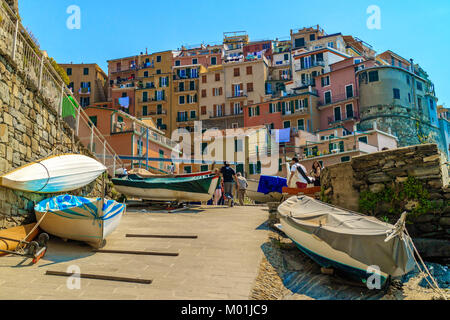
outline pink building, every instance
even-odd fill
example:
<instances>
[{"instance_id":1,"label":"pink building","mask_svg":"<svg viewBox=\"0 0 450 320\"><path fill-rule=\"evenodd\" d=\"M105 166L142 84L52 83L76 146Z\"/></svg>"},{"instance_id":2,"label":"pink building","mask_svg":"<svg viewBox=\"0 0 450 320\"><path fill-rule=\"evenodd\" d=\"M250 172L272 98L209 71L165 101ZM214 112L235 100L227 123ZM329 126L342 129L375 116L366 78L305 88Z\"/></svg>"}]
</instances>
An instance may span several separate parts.
<instances>
[{"instance_id":1,"label":"pink building","mask_svg":"<svg viewBox=\"0 0 450 320\"><path fill-rule=\"evenodd\" d=\"M217 65L221 65L223 56L223 50L221 46L200 45L202 46L197 48L187 49L184 47L182 47L180 54L174 58L174 66L196 65L198 64L202 65L206 68L210 66Z\"/></svg>"},{"instance_id":2,"label":"pink building","mask_svg":"<svg viewBox=\"0 0 450 320\"><path fill-rule=\"evenodd\" d=\"M330 65L330 71L316 78L316 87L319 97L318 104L318 108L320 112L320 129L324 130L338 126L344 126L349 132L353 132L353 126L359 117L359 104L358 91L356 77L356 71L362 69L371 67L375 65L375 60L366 60L362 57L351 57Z\"/></svg>"}]
</instances>

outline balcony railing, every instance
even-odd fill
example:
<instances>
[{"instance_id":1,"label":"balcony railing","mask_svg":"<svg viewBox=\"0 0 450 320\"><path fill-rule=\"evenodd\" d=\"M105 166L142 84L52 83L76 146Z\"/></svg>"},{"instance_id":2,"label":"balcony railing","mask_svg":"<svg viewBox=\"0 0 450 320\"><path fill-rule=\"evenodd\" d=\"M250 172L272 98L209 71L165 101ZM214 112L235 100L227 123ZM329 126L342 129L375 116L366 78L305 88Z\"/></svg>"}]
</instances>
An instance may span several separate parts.
<instances>
[{"instance_id":1,"label":"balcony railing","mask_svg":"<svg viewBox=\"0 0 450 320\"><path fill-rule=\"evenodd\" d=\"M211 118L219 118L230 117L234 117L243 115L243 110L238 111L240 112L234 112L237 110L233 110L233 113L229 113L221 112L217 113L211 112L208 113L210 119Z\"/></svg>"},{"instance_id":2,"label":"balcony railing","mask_svg":"<svg viewBox=\"0 0 450 320\"><path fill-rule=\"evenodd\" d=\"M358 120L359 118L359 113L357 112L352 112L351 114L345 115L345 118L342 118L336 119L335 116L331 117L328 117L328 124L331 125L336 123L349 121L354 120Z\"/></svg>"},{"instance_id":3,"label":"balcony railing","mask_svg":"<svg viewBox=\"0 0 450 320\"><path fill-rule=\"evenodd\" d=\"M317 61L315 62L314 62L309 65L305 66L302 69L301 65L295 65L295 70L296 72L310 69L316 67L323 67L325 66L325 62L323 61Z\"/></svg>"},{"instance_id":4,"label":"balcony railing","mask_svg":"<svg viewBox=\"0 0 450 320\"><path fill-rule=\"evenodd\" d=\"M320 107L321 106L331 105L343 102L357 98L357 96L353 93L352 95L342 94L332 95L330 100L328 101L323 101L324 97L322 96L318 102L318 106Z\"/></svg>"},{"instance_id":5,"label":"balcony railing","mask_svg":"<svg viewBox=\"0 0 450 320\"><path fill-rule=\"evenodd\" d=\"M150 68L154 68L154 63L146 62L145 62L140 65L140 69Z\"/></svg>"},{"instance_id":6,"label":"balcony railing","mask_svg":"<svg viewBox=\"0 0 450 320\"><path fill-rule=\"evenodd\" d=\"M176 120L178 122L183 122L194 121L198 120L198 117L193 117L195 118L189 117L177 117Z\"/></svg>"},{"instance_id":7,"label":"balcony railing","mask_svg":"<svg viewBox=\"0 0 450 320\"><path fill-rule=\"evenodd\" d=\"M80 88L79 90L79 94L90 94L91 92L91 88Z\"/></svg>"},{"instance_id":8,"label":"balcony railing","mask_svg":"<svg viewBox=\"0 0 450 320\"><path fill-rule=\"evenodd\" d=\"M227 96L227 99L239 98L244 97L248 97L247 92L242 90L238 92L233 92L233 93L231 96Z\"/></svg>"},{"instance_id":9,"label":"balcony railing","mask_svg":"<svg viewBox=\"0 0 450 320\"><path fill-rule=\"evenodd\" d=\"M138 69L138 67L136 66L131 66L128 68L124 69L120 68L116 68L116 70L112 70L111 73L112 74L120 73L122 72L137 71Z\"/></svg>"},{"instance_id":10,"label":"balcony railing","mask_svg":"<svg viewBox=\"0 0 450 320\"><path fill-rule=\"evenodd\" d=\"M163 115L167 115L167 110L162 110L158 111L148 111L148 112L144 114L143 112L138 112L137 115L138 117L153 116Z\"/></svg>"},{"instance_id":11,"label":"balcony railing","mask_svg":"<svg viewBox=\"0 0 450 320\"><path fill-rule=\"evenodd\" d=\"M173 80L178 80L191 79L195 79L199 78L199 75L198 74L194 75L190 74L187 74L183 76L179 75L173 75Z\"/></svg>"},{"instance_id":12,"label":"balcony railing","mask_svg":"<svg viewBox=\"0 0 450 320\"><path fill-rule=\"evenodd\" d=\"M157 102L165 102L167 101L167 97L165 95L165 97L158 99L154 97L142 98L138 98L137 101L138 103L142 103Z\"/></svg>"},{"instance_id":13,"label":"balcony railing","mask_svg":"<svg viewBox=\"0 0 450 320\"><path fill-rule=\"evenodd\" d=\"M183 92L196 91L197 89L197 87L196 86L192 87L186 87L182 88L175 86L174 88L174 92L179 93L179 92Z\"/></svg>"}]
</instances>

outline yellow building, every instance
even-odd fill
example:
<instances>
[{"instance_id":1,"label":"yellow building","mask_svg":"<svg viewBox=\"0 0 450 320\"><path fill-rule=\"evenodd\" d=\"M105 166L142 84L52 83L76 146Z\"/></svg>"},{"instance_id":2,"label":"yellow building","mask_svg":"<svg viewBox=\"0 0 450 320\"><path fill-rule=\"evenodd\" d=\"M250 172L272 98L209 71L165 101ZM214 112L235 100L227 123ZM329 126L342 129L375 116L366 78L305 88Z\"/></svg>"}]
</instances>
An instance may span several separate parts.
<instances>
[{"instance_id":1,"label":"yellow building","mask_svg":"<svg viewBox=\"0 0 450 320\"><path fill-rule=\"evenodd\" d=\"M136 91L136 117L143 118L150 115L155 121L158 128L163 131L166 136L170 137L174 127L170 120L172 112L171 108L172 104L172 83L173 85L172 70L173 60L177 53L170 50L140 56L140 64L137 78L138 82L138 87Z\"/></svg>"},{"instance_id":2,"label":"yellow building","mask_svg":"<svg viewBox=\"0 0 450 320\"><path fill-rule=\"evenodd\" d=\"M183 128L192 133L194 129L194 121L199 120L199 78L200 74L205 72L206 68L202 65L198 64L190 64L192 65L173 66L172 69L173 76L172 101L171 124L171 128Z\"/></svg>"}]
</instances>

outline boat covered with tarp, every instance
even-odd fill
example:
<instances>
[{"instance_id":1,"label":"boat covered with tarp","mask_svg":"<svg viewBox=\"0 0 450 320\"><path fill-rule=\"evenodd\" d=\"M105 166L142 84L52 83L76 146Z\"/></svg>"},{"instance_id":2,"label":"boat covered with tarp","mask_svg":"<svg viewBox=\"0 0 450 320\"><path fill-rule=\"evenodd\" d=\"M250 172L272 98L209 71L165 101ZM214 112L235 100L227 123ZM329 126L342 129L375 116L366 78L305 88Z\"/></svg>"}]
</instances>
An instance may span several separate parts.
<instances>
[{"instance_id":1,"label":"boat covered with tarp","mask_svg":"<svg viewBox=\"0 0 450 320\"><path fill-rule=\"evenodd\" d=\"M282 177L261 175L258 180L252 179L248 179L248 187L246 193L249 198L257 202L263 203L272 202L277 202L281 200L282 196L282 188L287 186L287 179Z\"/></svg>"},{"instance_id":2,"label":"boat covered with tarp","mask_svg":"<svg viewBox=\"0 0 450 320\"><path fill-rule=\"evenodd\" d=\"M337 269L343 271L355 279L366 281L378 267L382 284L390 277L396 277L404 275L413 270L415 265L411 238L404 232L405 213L395 226L361 214L332 206L307 196L293 196L281 204L278 208L282 230L295 244L298 248L323 267Z\"/></svg>"},{"instance_id":3,"label":"boat covered with tarp","mask_svg":"<svg viewBox=\"0 0 450 320\"><path fill-rule=\"evenodd\" d=\"M109 200L101 198L86 198L66 194L46 199L38 203L35 207L35 213L38 221L42 220L39 227L48 233L64 239L68 239L86 242L95 247L100 247L104 244L104 240L116 229L120 222L121 218L125 211L126 206L113 200Z\"/></svg>"},{"instance_id":4,"label":"boat covered with tarp","mask_svg":"<svg viewBox=\"0 0 450 320\"><path fill-rule=\"evenodd\" d=\"M213 174L206 174L197 176L174 177L170 176L162 177L153 177L145 178L138 175L129 175L123 178L114 178L112 181L117 191L128 196L146 200L180 202L193 202L206 201L211 200L220 176Z\"/></svg>"}]
</instances>

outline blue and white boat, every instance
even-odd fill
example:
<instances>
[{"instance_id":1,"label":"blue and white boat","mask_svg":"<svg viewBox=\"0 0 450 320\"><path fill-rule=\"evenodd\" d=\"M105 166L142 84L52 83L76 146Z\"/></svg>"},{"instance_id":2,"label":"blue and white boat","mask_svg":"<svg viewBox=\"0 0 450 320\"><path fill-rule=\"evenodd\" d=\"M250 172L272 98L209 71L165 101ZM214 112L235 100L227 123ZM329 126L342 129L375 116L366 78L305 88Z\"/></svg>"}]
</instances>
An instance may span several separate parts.
<instances>
[{"instance_id":1,"label":"blue and white boat","mask_svg":"<svg viewBox=\"0 0 450 320\"><path fill-rule=\"evenodd\" d=\"M404 231L406 213L402 216L395 226L361 214L335 207L306 196L294 196L285 201L277 208L280 215L281 229L295 244L298 248L322 267L340 270L356 280L360 280L365 283L376 269L380 277L380 283L382 287L389 277L399 277L413 270L415 265L411 239Z\"/></svg>"},{"instance_id":2,"label":"blue and white boat","mask_svg":"<svg viewBox=\"0 0 450 320\"><path fill-rule=\"evenodd\" d=\"M35 213L38 221L46 214L40 225L41 228L48 233L64 239L68 239L86 242L94 247L100 247L104 245L106 237L116 229L120 222L121 218L125 211L126 206L113 200L109 200L100 198L93 199L80 197L69 195L62 195L46 199L38 203L35 207Z\"/></svg>"}]
</instances>

